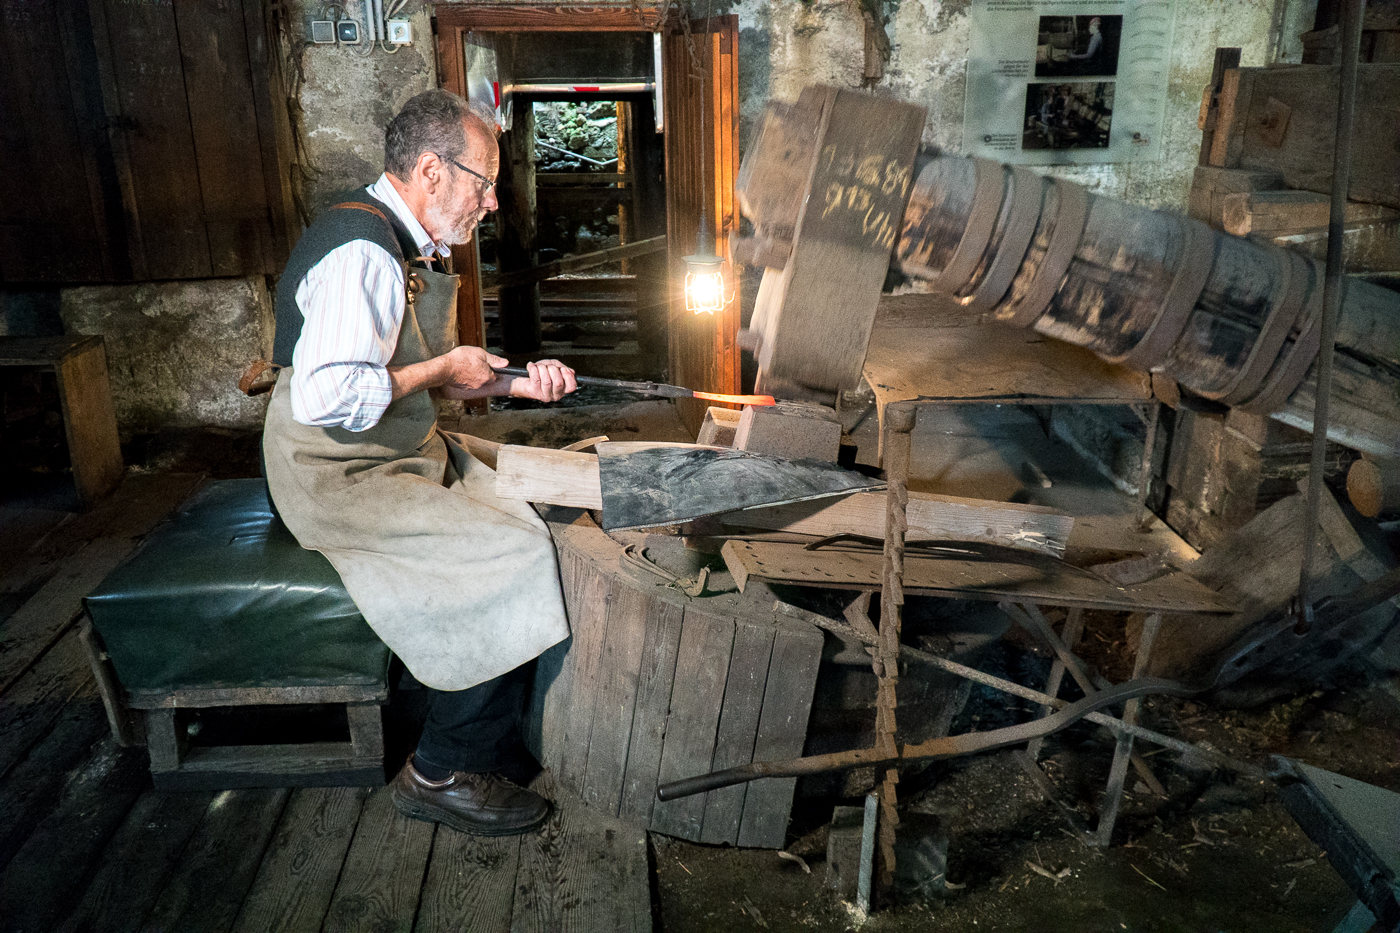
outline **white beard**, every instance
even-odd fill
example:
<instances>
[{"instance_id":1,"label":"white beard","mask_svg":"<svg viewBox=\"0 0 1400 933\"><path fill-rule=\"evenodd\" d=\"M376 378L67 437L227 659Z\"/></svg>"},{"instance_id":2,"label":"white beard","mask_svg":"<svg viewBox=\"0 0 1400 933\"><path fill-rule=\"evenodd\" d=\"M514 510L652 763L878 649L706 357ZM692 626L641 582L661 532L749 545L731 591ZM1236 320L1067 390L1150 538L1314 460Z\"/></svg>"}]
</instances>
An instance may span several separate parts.
<instances>
[{"instance_id":1,"label":"white beard","mask_svg":"<svg viewBox=\"0 0 1400 933\"><path fill-rule=\"evenodd\" d=\"M467 213L458 214L452 204L451 194L440 198L435 197L426 210L427 227L438 232L440 242L450 245L460 245L469 242L480 219L485 213L480 207Z\"/></svg>"}]
</instances>

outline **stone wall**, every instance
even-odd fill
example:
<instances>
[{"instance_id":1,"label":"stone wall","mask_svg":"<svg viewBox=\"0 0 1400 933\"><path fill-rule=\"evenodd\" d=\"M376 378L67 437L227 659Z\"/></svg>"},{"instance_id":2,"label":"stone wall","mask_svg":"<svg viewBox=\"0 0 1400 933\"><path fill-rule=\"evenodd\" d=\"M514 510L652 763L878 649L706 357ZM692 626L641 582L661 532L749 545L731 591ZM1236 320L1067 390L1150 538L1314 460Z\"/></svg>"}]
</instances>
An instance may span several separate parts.
<instances>
[{"instance_id":1,"label":"stone wall","mask_svg":"<svg viewBox=\"0 0 1400 933\"><path fill-rule=\"evenodd\" d=\"M1301 59L1300 33L1310 29L1318 0L1179 0L1162 159L1153 162L1046 168L1091 186L1095 191L1158 207L1185 209L1192 168L1197 160L1199 133L1195 126L1202 90L1209 78L1215 46L1241 46L1244 66ZM319 174L311 183L308 201L317 208L345 187L372 179L382 168L382 127L396 107L413 94L436 84L432 47L422 41L392 57L377 51L367 58L328 47L305 47L300 53L306 78L301 97L310 156ZM791 101L810 83L859 88L863 67L864 32L858 5L850 0L714 0L713 13L737 13L740 24L741 147L770 96ZM924 142L956 151L961 147L970 0L885 0L892 55L877 93L888 93L929 108ZM416 38L429 35L427 4L410 0ZM321 4L295 0L293 22L305 25ZM701 15L699 4L691 4L692 14Z\"/></svg>"},{"instance_id":2,"label":"stone wall","mask_svg":"<svg viewBox=\"0 0 1400 933\"><path fill-rule=\"evenodd\" d=\"M116 286L94 286L65 289L60 294L60 313L66 334L103 334L118 424L123 436L170 427L216 426L228 428L258 428L262 423L267 397L248 398L238 391L237 381L250 361L271 354L273 331L272 307L265 278L258 277Z\"/></svg>"}]
</instances>

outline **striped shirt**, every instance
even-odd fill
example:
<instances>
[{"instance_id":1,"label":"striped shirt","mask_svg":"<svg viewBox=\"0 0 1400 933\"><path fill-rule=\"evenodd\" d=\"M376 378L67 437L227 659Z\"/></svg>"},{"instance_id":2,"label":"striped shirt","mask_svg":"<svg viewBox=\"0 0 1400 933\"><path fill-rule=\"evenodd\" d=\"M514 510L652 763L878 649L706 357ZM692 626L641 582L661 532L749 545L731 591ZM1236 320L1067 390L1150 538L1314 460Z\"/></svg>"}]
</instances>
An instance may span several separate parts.
<instances>
[{"instance_id":1,"label":"striped shirt","mask_svg":"<svg viewBox=\"0 0 1400 933\"><path fill-rule=\"evenodd\" d=\"M386 367L394 354L406 304L404 270L398 259L378 245L358 238L333 250L310 269L297 287L296 302L304 317L303 328L293 354L293 371L290 389L293 418L304 425L341 427L358 433L375 425L392 400L392 385ZM411 235L420 255L450 256L450 248L433 241L384 174L368 190L369 194L390 208Z\"/></svg>"}]
</instances>

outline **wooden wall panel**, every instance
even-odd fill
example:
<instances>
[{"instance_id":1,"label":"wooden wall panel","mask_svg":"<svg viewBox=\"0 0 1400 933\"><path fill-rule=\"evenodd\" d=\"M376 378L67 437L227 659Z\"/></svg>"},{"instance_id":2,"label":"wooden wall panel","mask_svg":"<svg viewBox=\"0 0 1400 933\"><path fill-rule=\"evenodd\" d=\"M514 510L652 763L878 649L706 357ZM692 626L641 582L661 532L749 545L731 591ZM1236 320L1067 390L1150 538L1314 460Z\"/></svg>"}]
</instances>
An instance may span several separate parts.
<instances>
[{"instance_id":1,"label":"wooden wall panel","mask_svg":"<svg viewBox=\"0 0 1400 933\"><path fill-rule=\"evenodd\" d=\"M106 7L107 36L116 83L117 101L130 155L130 174L149 277L156 280L210 277L212 269L199 180L197 172L194 135L190 120L173 3L129 4L108 0Z\"/></svg>"},{"instance_id":2,"label":"wooden wall panel","mask_svg":"<svg viewBox=\"0 0 1400 933\"><path fill-rule=\"evenodd\" d=\"M266 186L263 171L243 9L241 4L211 4L203 0L176 0L174 10L194 152L212 275L231 276L257 271L276 272L272 249Z\"/></svg>"},{"instance_id":3,"label":"wooden wall panel","mask_svg":"<svg viewBox=\"0 0 1400 933\"><path fill-rule=\"evenodd\" d=\"M734 295L731 303L718 315L695 315L685 311L682 285L685 273L683 257L694 252L702 204L713 229L718 255L726 256L728 234L738 226L734 184L738 171L737 15L690 23L689 36L677 25L663 38L663 72L669 252L672 284L668 358L670 381L693 389L730 394L739 393L739 367L736 347L739 307L736 275L728 261L724 267L726 289ZM681 402L682 415L691 431L699 430L707 404L698 402ZM704 77L701 81L690 53L692 42ZM703 116L701 112L701 94L705 96Z\"/></svg>"},{"instance_id":4,"label":"wooden wall panel","mask_svg":"<svg viewBox=\"0 0 1400 933\"><path fill-rule=\"evenodd\" d=\"M69 56L63 40L69 0L0 0L0 157L5 165L0 177L0 280L53 282L81 276L89 269L102 270L103 250L91 193L83 139L68 73Z\"/></svg>"}]
</instances>

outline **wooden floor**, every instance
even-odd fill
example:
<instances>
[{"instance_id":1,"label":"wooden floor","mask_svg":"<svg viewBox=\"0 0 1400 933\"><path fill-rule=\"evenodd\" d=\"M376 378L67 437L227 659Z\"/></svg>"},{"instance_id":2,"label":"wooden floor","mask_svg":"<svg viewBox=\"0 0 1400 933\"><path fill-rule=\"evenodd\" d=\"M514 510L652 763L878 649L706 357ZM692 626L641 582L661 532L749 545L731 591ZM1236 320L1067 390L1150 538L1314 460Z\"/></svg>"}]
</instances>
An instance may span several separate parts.
<instances>
[{"instance_id":1,"label":"wooden floor","mask_svg":"<svg viewBox=\"0 0 1400 933\"><path fill-rule=\"evenodd\" d=\"M145 750L115 745L75 630L82 598L202 481L199 475L146 473L129 476L115 494L88 513L0 504L0 931L133 931L577 931L651 930L651 910L646 833L562 799L543 830L523 837L488 839L405 819L395 811L385 788L256 789L170 795L152 790ZM552 791L547 772L536 789Z\"/></svg>"}]
</instances>

